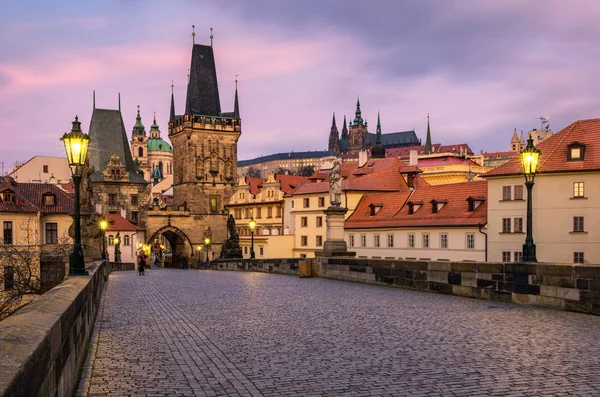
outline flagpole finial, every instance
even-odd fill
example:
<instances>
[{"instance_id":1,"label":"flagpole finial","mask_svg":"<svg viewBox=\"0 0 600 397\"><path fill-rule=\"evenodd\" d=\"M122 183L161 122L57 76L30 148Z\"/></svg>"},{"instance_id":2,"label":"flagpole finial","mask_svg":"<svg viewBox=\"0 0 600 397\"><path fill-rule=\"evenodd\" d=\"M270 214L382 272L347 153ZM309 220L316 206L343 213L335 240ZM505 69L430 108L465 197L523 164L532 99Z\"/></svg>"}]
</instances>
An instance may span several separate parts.
<instances>
[{"instance_id":1,"label":"flagpole finial","mask_svg":"<svg viewBox=\"0 0 600 397\"><path fill-rule=\"evenodd\" d=\"M194 28L195 30L195 25L192 25L192 34L193 44L195 44L195 33Z\"/></svg>"},{"instance_id":2,"label":"flagpole finial","mask_svg":"<svg viewBox=\"0 0 600 397\"><path fill-rule=\"evenodd\" d=\"M213 29L211 26L210 30L211 34L210 35L210 40L211 46L212 48L213 42Z\"/></svg>"}]
</instances>

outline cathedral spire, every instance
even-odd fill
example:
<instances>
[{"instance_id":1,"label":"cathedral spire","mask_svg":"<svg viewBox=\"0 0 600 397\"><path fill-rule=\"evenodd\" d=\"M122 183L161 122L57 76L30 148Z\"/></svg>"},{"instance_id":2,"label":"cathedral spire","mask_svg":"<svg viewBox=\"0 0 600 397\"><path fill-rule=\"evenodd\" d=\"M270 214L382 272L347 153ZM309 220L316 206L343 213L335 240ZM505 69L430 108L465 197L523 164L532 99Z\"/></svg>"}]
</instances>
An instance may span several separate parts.
<instances>
[{"instance_id":1,"label":"cathedral spire","mask_svg":"<svg viewBox=\"0 0 600 397\"><path fill-rule=\"evenodd\" d=\"M238 93L238 75L236 75L235 86L235 91L234 110L234 118L240 118L239 108Z\"/></svg>"},{"instance_id":2,"label":"cathedral spire","mask_svg":"<svg viewBox=\"0 0 600 397\"><path fill-rule=\"evenodd\" d=\"M341 139L348 139L348 131L346 119L346 115L344 115L343 128L342 127Z\"/></svg>"},{"instance_id":3,"label":"cathedral spire","mask_svg":"<svg viewBox=\"0 0 600 397\"><path fill-rule=\"evenodd\" d=\"M429 114L428 112L427 119L427 134L425 148L425 154L431 154L432 152L432 147L431 136L430 127Z\"/></svg>"},{"instance_id":4,"label":"cathedral spire","mask_svg":"<svg viewBox=\"0 0 600 397\"><path fill-rule=\"evenodd\" d=\"M329 145L328 150L333 152L340 153L340 144L339 133L337 128L335 116L335 112L334 111L332 122L329 139Z\"/></svg>"},{"instance_id":5,"label":"cathedral spire","mask_svg":"<svg viewBox=\"0 0 600 397\"><path fill-rule=\"evenodd\" d=\"M172 91L171 100L170 117L169 122L174 122L175 120L175 114L174 95L174 87L173 80L171 86Z\"/></svg>"},{"instance_id":6,"label":"cathedral spire","mask_svg":"<svg viewBox=\"0 0 600 397\"><path fill-rule=\"evenodd\" d=\"M355 117L353 121L353 124L356 125L363 125L363 120L361 115L360 102L359 97L357 97L356 109L355 113Z\"/></svg>"},{"instance_id":7,"label":"cathedral spire","mask_svg":"<svg viewBox=\"0 0 600 397\"><path fill-rule=\"evenodd\" d=\"M333 117L332 122L331 131L337 131L336 121L335 116L335 112L333 112Z\"/></svg>"},{"instance_id":8,"label":"cathedral spire","mask_svg":"<svg viewBox=\"0 0 600 397\"><path fill-rule=\"evenodd\" d=\"M371 150L371 157L374 158L385 158L385 155L386 151L384 146L382 145L381 140L381 130L380 115L378 111L378 116L376 132L376 140L375 144Z\"/></svg>"},{"instance_id":9,"label":"cathedral spire","mask_svg":"<svg viewBox=\"0 0 600 397\"><path fill-rule=\"evenodd\" d=\"M145 136L145 128L143 124L142 124L140 112L140 107L141 106L137 105L137 111L136 122L133 128L132 133L133 136Z\"/></svg>"}]
</instances>

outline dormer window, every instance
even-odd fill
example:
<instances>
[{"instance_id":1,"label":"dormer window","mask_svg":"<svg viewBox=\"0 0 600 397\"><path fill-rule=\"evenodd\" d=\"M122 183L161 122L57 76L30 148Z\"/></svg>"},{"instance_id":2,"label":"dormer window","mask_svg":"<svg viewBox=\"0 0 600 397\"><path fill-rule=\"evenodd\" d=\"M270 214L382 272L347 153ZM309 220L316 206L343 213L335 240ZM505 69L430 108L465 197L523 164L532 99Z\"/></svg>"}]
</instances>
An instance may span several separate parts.
<instances>
[{"instance_id":1,"label":"dormer window","mask_svg":"<svg viewBox=\"0 0 600 397\"><path fill-rule=\"evenodd\" d=\"M482 203L486 200L485 197L473 197L471 196L466 199L468 203L468 211L471 212L475 211Z\"/></svg>"},{"instance_id":2,"label":"dormer window","mask_svg":"<svg viewBox=\"0 0 600 397\"><path fill-rule=\"evenodd\" d=\"M370 216L373 216L379 212L383 206L383 204L379 203L372 203L369 205L370 211Z\"/></svg>"},{"instance_id":3,"label":"dormer window","mask_svg":"<svg viewBox=\"0 0 600 397\"><path fill-rule=\"evenodd\" d=\"M55 195L52 193L47 193L43 195L43 202L45 206L54 206L55 204Z\"/></svg>"},{"instance_id":4,"label":"dormer window","mask_svg":"<svg viewBox=\"0 0 600 397\"><path fill-rule=\"evenodd\" d=\"M573 142L568 145L567 146L567 161L582 161L584 160L585 150L586 145L582 143L578 142Z\"/></svg>"},{"instance_id":5,"label":"dormer window","mask_svg":"<svg viewBox=\"0 0 600 397\"><path fill-rule=\"evenodd\" d=\"M422 201L417 201L415 202L409 202L407 203L408 207L408 214L414 214L420 207L423 203Z\"/></svg>"},{"instance_id":6,"label":"dormer window","mask_svg":"<svg viewBox=\"0 0 600 397\"><path fill-rule=\"evenodd\" d=\"M0 198L1 197L3 202L14 202L14 196L13 191L9 190L6 190L0 194Z\"/></svg>"},{"instance_id":7,"label":"dormer window","mask_svg":"<svg viewBox=\"0 0 600 397\"><path fill-rule=\"evenodd\" d=\"M437 213L442 209L444 205L448 203L448 201L446 200L435 200L435 199L431 201L432 207L432 213Z\"/></svg>"}]
</instances>

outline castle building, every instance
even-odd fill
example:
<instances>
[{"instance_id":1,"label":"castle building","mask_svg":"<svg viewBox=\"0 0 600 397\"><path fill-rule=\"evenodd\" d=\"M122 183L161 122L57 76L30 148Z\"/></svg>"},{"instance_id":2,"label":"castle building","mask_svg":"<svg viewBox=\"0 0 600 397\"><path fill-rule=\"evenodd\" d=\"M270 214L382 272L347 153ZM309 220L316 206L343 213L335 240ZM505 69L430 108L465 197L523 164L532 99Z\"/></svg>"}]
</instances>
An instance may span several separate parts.
<instances>
[{"instance_id":1,"label":"castle building","mask_svg":"<svg viewBox=\"0 0 600 397\"><path fill-rule=\"evenodd\" d=\"M357 99L355 114L354 118L349 124L348 129L345 115L343 125L341 136L339 136L334 114L329 136L329 141L328 150L334 152L341 154L357 155L361 151L368 150L376 144L377 134L369 133L367 119L363 119L359 99ZM392 133L380 134L381 143L386 149L391 148L420 145L421 141L417 137L414 130Z\"/></svg>"},{"instance_id":2,"label":"castle building","mask_svg":"<svg viewBox=\"0 0 600 397\"><path fill-rule=\"evenodd\" d=\"M150 128L149 137L146 136L146 131L141 119L139 105L138 107L136 122L132 130L131 147L131 153L133 158L137 165L138 173L147 181L152 181L155 179L161 180L168 175L172 175L173 167L173 150L171 145L161 138L161 132L159 127L156 122L156 116L154 116L153 123ZM154 179L153 174L158 177Z\"/></svg>"},{"instance_id":3,"label":"castle building","mask_svg":"<svg viewBox=\"0 0 600 397\"><path fill-rule=\"evenodd\" d=\"M176 115L174 97L172 92L169 126L169 137L173 145L173 206L153 205L148 212L147 236L150 243L163 236L168 242L171 250L187 256L194 256L194 252L208 249L211 257L217 257L227 237L226 223L229 215L224 206L230 201L237 179L237 143L241 133L241 123L237 90L237 81L233 112L221 112L214 53L212 46L193 44L189 80L184 115ZM210 237L209 247L204 246L205 237Z\"/></svg>"},{"instance_id":4,"label":"castle building","mask_svg":"<svg viewBox=\"0 0 600 397\"><path fill-rule=\"evenodd\" d=\"M131 154L120 108L120 99L118 110L96 108L94 99L94 106L89 128L90 144L88 152L91 175L92 195L91 201L99 214L118 214L135 224L143 226L145 222L143 218L144 212L144 206L147 202L147 182L137 173L134 161Z\"/></svg>"}]
</instances>

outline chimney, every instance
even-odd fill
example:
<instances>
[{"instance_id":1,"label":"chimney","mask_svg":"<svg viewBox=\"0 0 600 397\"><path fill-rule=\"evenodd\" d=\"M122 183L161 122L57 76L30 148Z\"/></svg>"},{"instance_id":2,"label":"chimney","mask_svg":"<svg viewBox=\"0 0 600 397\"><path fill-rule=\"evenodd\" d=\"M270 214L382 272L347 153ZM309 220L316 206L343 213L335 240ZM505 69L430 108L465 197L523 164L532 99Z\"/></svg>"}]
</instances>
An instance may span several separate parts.
<instances>
[{"instance_id":1,"label":"chimney","mask_svg":"<svg viewBox=\"0 0 600 397\"><path fill-rule=\"evenodd\" d=\"M358 166L361 167L365 165L368 159L368 152L365 150L361 150L360 152L359 150L358 164L359 162Z\"/></svg>"},{"instance_id":2,"label":"chimney","mask_svg":"<svg viewBox=\"0 0 600 397\"><path fill-rule=\"evenodd\" d=\"M409 155L409 165L414 166L418 166L418 151L416 150L410 150Z\"/></svg>"}]
</instances>

